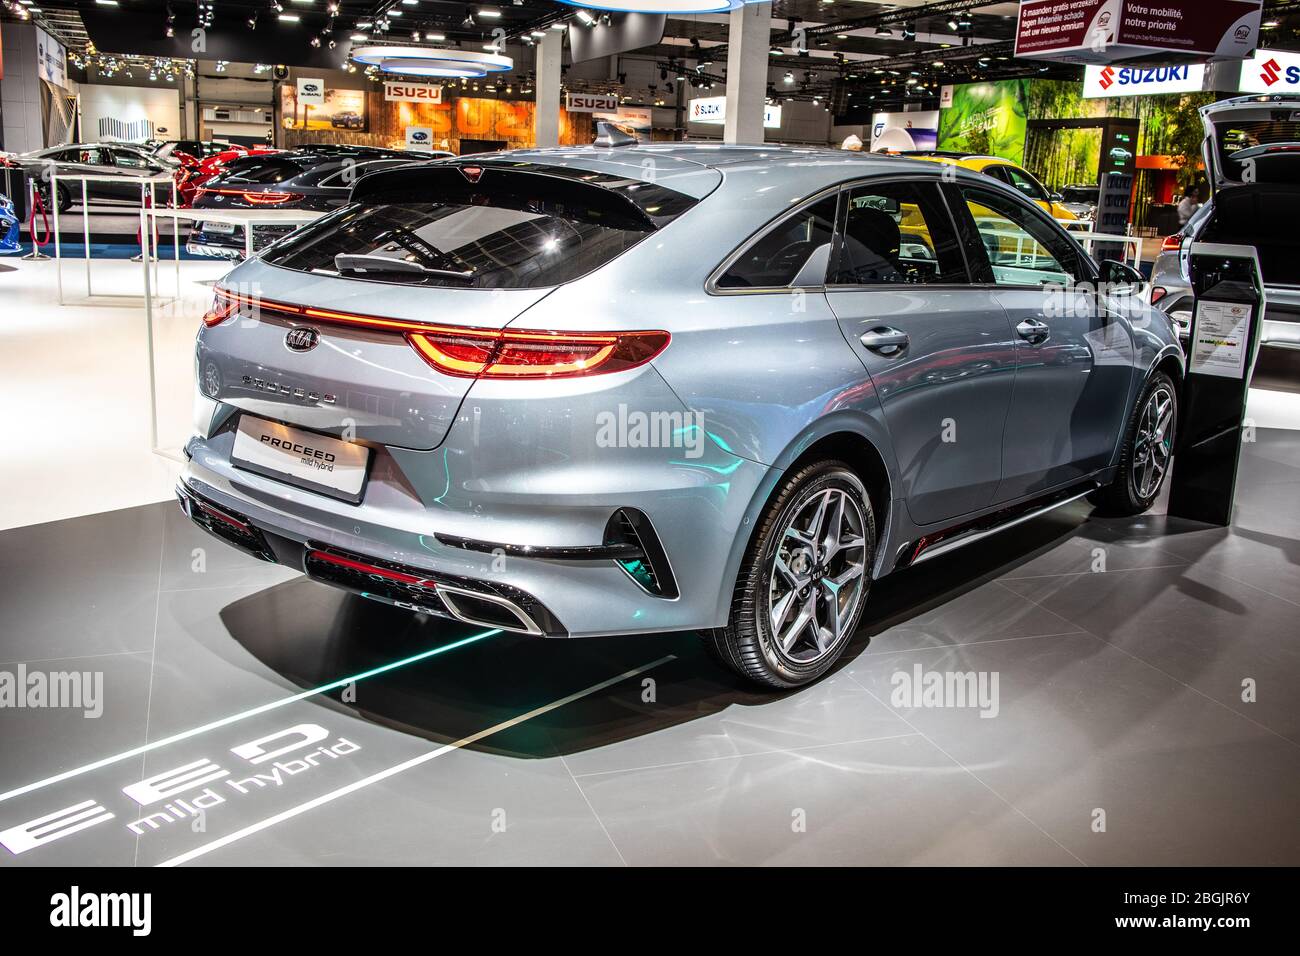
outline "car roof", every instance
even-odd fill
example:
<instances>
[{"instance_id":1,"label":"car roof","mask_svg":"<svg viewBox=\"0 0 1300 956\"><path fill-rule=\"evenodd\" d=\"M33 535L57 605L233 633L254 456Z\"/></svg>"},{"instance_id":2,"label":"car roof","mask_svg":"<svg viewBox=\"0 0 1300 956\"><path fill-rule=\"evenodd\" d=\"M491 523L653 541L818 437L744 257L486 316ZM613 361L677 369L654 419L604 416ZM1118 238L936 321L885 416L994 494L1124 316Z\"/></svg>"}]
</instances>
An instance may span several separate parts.
<instances>
[{"instance_id":1,"label":"car roof","mask_svg":"<svg viewBox=\"0 0 1300 956\"><path fill-rule=\"evenodd\" d=\"M774 171L783 174L782 195L805 195L827 183L859 175L869 175L905 169L932 171L934 167L895 156L842 150L830 147L778 145L742 145L711 143L640 143L621 146L583 146L534 149L463 156L458 161L491 164L531 163L589 170L615 176L652 181L698 199L712 192L725 177L736 182L748 182L755 176L771 177Z\"/></svg>"}]
</instances>

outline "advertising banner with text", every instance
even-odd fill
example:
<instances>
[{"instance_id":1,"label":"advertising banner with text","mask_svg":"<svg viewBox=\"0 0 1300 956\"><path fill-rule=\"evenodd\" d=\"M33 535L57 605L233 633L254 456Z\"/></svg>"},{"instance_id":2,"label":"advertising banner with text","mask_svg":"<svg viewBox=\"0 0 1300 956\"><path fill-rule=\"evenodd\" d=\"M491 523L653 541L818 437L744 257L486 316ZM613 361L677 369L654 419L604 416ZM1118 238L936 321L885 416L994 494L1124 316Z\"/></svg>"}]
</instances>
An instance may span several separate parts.
<instances>
[{"instance_id":1,"label":"advertising banner with text","mask_svg":"<svg viewBox=\"0 0 1300 956\"><path fill-rule=\"evenodd\" d=\"M1015 46L1016 57L1102 65L1165 53L1216 59L1243 59L1257 47L1263 0L1050 0L1021 0Z\"/></svg>"}]
</instances>

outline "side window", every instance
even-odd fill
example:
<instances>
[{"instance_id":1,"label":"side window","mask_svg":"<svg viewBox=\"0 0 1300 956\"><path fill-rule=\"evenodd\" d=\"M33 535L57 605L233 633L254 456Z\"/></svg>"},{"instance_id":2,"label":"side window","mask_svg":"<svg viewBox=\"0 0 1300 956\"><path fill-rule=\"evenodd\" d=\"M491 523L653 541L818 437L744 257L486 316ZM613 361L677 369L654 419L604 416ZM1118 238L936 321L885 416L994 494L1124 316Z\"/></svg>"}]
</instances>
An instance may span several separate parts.
<instances>
[{"instance_id":1,"label":"side window","mask_svg":"<svg viewBox=\"0 0 1300 956\"><path fill-rule=\"evenodd\" d=\"M126 168L139 169L148 168L148 163L140 155L124 150L113 150L113 156L115 165L120 168Z\"/></svg>"},{"instance_id":2,"label":"side window","mask_svg":"<svg viewBox=\"0 0 1300 956\"><path fill-rule=\"evenodd\" d=\"M83 148L78 150L73 151L71 161L85 165L108 165L103 150L93 148L87 149Z\"/></svg>"},{"instance_id":3,"label":"side window","mask_svg":"<svg viewBox=\"0 0 1300 956\"><path fill-rule=\"evenodd\" d=\"M1002 167L1010 184L1032 200L1041 201L1048 201L1048 194L1034 178L1024 171L1016 167L1008 166Z\"/></svg>"},{"instance_id":4,"label":"side window","mask_svg":"<svg viewBox=\"0 0 1300 956\"><path fill-rule=\"evenodd\" d=\"M718 288L782 288L790 285L814 252L832 241L837 198L832 195L781 220L758 240L749 246L716 282Z\"/></svg>"},{"instance_id":5,"label":"side window","mask_svg":"<svg viewBox=\"0 0 1300 956\"><path fill-rule=\"evenodd\" d=\"M830 280L832 284L855 285L923 284L967 282L967 274L956 234L937 187L931 183L895 183L854 186L848 192L839 256Z\"/></svg>"},{"instance_id":6,"label":"side window","mask_svg":"<svg viewBox=\"0 0 1300 956\"><path fill-rule=\"evenodd\" d=\"M1078 256L1068 238L1057 228L1011 198L963 185L960 190L992 270L994 283L1001 285L1071 284L1075 279L1084 278Z\"/></svg>"}]
</instances>

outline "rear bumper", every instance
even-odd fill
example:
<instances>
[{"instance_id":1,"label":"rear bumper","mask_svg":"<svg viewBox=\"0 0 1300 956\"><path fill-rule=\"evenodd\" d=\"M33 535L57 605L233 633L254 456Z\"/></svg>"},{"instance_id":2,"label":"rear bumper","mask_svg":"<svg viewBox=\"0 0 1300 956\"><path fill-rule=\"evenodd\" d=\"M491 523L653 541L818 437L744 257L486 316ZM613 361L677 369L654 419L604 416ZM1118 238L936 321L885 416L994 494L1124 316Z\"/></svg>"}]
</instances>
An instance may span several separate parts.
<instances>
[{"instance_id":1,"label":"rear bumper","mask_svg":"<svg viewBox=\"0 0 1300 956\"><path fill-rule=\"evenodd\" d=\"M540 636L555 637L569 636L562 623L534 596L506 584L466 578L340 549L320 542L292 538L260 526L256 520L195 491L183 480L175 489L182 511L199 527L228 544L256 558L298 569L317 581L408 610L453 619L475 625Z\"/></svg>"},{"instance_id":2,"label":"rear bumper","mask_svg":"<svg viewBox=\"0 0 1300 956\"><path fill-rule=\"evenodd\" d=\"M237 547L305 571L318 580L414 609L442 613L408 596L383 594L306 565L308 551L324 550L476 591L520 596L519 607L544 607L546 614L529 612L542 636L595 636L689 630L725 625L730 608L737 552L749 529L747 513L769 470L705 442L698 457L673 449L602 447L573 432L573 422L593 419L585 404L601 394L569 395L562 403L513 401L499 409L486 391L470 391L469 406L441 446L426 452L376 445L362 502L353 505L232 466L235 412L209 433L190 440L182 480L190 495L223 510L260 534L266 546L236 534L237 526L206 528ZM484 620L461 609L460 619Z\"/></svg>"}]
</instances>

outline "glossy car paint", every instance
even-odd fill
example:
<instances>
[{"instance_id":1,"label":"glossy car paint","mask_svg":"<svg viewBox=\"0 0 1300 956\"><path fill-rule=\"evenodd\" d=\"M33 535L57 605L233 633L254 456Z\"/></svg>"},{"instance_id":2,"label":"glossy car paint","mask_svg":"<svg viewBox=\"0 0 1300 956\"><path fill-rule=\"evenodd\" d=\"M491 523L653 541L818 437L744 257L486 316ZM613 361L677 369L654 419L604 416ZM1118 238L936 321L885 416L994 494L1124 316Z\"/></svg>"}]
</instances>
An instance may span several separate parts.
<instances>
[{"instance_id":1,"label":"glossy car paint","mask_svg":"<svg viewBox=\"0 0 1300 956\"><path fill-rule=\"evenodd\" d=\"M531 161L647 179L701 199L697 206L586 277L552 289L510 291L407 287L293 272L252 259L227 277L271 300L471 326L590 331L666 329L673 341L652 363L625 372L549 381L449 380L425 366L402 340L320 324L320 346L307 359L283 347L286 323L264 315L203 329L198 340L198 376L216 402L201 401L183 480L198 493L285 537L482 581L505 581L543 601L572 637L718 627L727 620L737 570L754 525L783 474L811 444L833 435L876 457L887 480L875 491L879 540L873 575L888 574L903 543L1070 483L1088 466L1099 479L1113 471L1126 417L1151 370L1161 361L1182 363L1168 318L1133 301L1064 322L1047 314L1055 340L1045 352L1018 339L1009 313L1043 307L994 286L888 286L865 290L715 290L710 281L737 248L805 200L834 187L882 176L938 183L941 169L909 160L813 149L649 145L620 149L578 148L475 156L477 165ZM351 505L232 467L232 426L241 410L372 444L376 457L362 504ZM682 593L672 601L647 594L611 561L578 563L466 552L438 541L439 534L513 545L596 546L614 508L642 508L662 541ZM680 448L600 447L593 434L596 415L619 409L698 415L707 438L694 458ZM326 410L270 394L254 396L237 385L253 366L263 378L338 390L338 404ZM892 360L856 347L858 330L879 319L910 329L916 346ZM944 461L936 446L941 418L956 415L962 438ZM956 179L995 189L986 178L959 170ZM1003 434L1017 468L1005 475Z\"/></svg>"}]
</instances>

